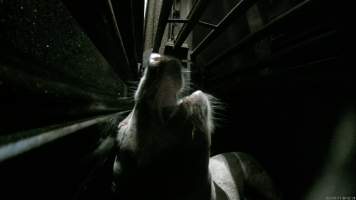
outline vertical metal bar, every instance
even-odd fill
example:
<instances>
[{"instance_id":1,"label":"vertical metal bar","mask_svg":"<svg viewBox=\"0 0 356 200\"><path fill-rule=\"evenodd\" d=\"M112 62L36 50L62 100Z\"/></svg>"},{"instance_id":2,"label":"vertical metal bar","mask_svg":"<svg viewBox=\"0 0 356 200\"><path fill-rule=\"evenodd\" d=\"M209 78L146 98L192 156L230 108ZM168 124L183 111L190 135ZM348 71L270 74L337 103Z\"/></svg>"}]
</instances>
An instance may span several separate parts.
<instances>
[{"instance_id":1,"label":"vertical metal bar","mask_svg":"<svg viewBox=\"0 0 356 200\"><path fill-rule=\"evenodd\" d=\"M188 22L185 24L183 26L180 30L177 36L174 46L174 48L180 47L186 39L189 34L192 30L193 28L198 22L200 18L208 4L210 0L198 0L190 12L188 16Z\"/></svg>"},{"instance_id":2,"label":"vertical metal bar","mask_svg":"<svg viewBox=\"0 0 356 200\"><path fill-rule=\"evenodd\" d=\"M161 1L153 0L146 0L146 8L144 30L144 45L143 52L151 52L154 45L154 41L156 30L157 32L157 27L159 16L159 10L161 7Z\"/></svg>"},{"instance_id":3,"label":"vertical metal bar","mask_svg":"<svg viewBox=\"0 0 356 200\"><path fill-rule=\"evenodd\" d=\"M158 53L161 43L165 29L166 25L168 21L169 14L170 14L173 3L173 0L162 0L162 5L160 13L159 20L156 33L154 42L153 51L154 52Z\"/></svg>"},{"instance_id":4,"label":"vertical metal bar","mask_svg":"<svg viewBox=\"0 0 356 200\"><path fill-rule=\"evenodd\" d=\"M137 72L137 62L138 58L137 49L137 43L136 38L137 40L135 33L136 32L135 21L134 8L133 1L129 1L130 14L130 18L131 30L130 28L131 33L130 33L133 44L127 44L125 45L130 45L132 49L133 53L133 57L131 61L131 66L135 68L135 72Z\"/></svg>"},{"instance_id":5,"label":"vertical metal bar","mask_svg":"<svg viewBox=\"0 0 356 200\"><path fill-rule=\"evenodd\" d=\"M143 43L137 40L140 40L140 35L136 35L136 30L142 24L143 17L141 21L137 18L141 15L136 12L140 11L139 8L135 9L136 3L143 2L142 0L133 1L129 0L115 1L111 0L113 8L118 25L121 35L127 54L130 64L130 68L134 75L134 79L138 78L138 72L137 68L138 58L141 53L137 53L137 46ZM120 19L126 19L120 22Z\"/></svg>"},{"instance_id":6,"label":"vertical metal bar","mask_svg":"<svg viewBox=\"0 0 356 200\"><path fill-rule=\"evenodd\" d=\"M109 7L111 18L115 31L116 34L119 40L122 51L124 55L125 62L126 62L128 66L131 66L129 60L128 55L127 57L127 52L124 45L120 31L118 25L115 14L111 0L107 0L108 5Z\"/></svg>"},{"instance_id":7,"label":"vertical metal bar","mask_svg":"<svg viewBox=\"0 0 356 200\"><path fill-rule=\"evenodd\" d=\"M193 49L192 54L193 57L203 49L208 43L217 38L218 35L230 25L233 21L235 19L239 17L244 14L246 10L250 8L251 6L257 2L257 0L240 0L240 2L235 5L231 10L219 23L216 28L216 29L211 30L207 36Z\"/></svg>"},{"instance_id":8,"label":"vertical metal bar","mask_svg":"<svg viewBox=\"0 0 356 200\"><path fill-rule=\"evenodd\" d=\"M135 27L134 34L134 35L136 42L136 52L138 60L138 62L142 62L143 49L144 33L144 6L145 2L144 0L141 0L137 1L131 1L133 8L134 19L133 23L134 23L133 27Z\"/></svg>"}]
</instances>

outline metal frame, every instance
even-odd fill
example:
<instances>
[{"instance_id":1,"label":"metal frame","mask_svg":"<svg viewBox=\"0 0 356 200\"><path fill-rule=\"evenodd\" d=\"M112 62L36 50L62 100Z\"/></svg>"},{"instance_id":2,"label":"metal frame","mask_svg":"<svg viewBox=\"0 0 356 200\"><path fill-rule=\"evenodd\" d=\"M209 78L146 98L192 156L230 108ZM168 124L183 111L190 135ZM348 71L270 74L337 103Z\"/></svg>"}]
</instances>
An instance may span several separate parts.
<instances>
[{"instance_id":1,"label":"metal frame","mask_svg":"<svg viewBox=\"0 0 356 200\"><path fill-rule=\"evenodd\" d=\"M234 53L247 45L251 42L255 41L261 38L265 35L269 33L282 23L288 19L288 17L293 15L305 6L310 3L311 0L305 0L292 8L283 13L262 27L261 29L246 36L242 39L236 44L232 47L226 50L209 61L204 67L204 68L208 68Z\"/></svg>"},{"instance_id":2,"label":"metal frame","mask_svg":"<svg viewBox=\"0 0 356 200\"><path fill-rule=\"evenodd\" d=\"M153 49L153 52L158 52L161 45L161 43L166 26L168 22L168 20L171 10L174 0L164 0L162 3L162 5L160 13L158 25L155 37Z\"/></svg>"},{"instance_id":3,"label":"metal frame","mask_svg":"<svg viewBox=\"0 0 356 200\"><path fill-rule=\"evenodd\" d=\"M50 142L71 134L76 132L82 129L87 128L96 124L105 122L117 114L112 114L110 115L102 116L80 122L74 123L70 125L64 126L60 128L47 130L48 131L38 131L39 133L33 136L25 138L0 146L0 163L10 158L17 156L30 150L32 150ZM26 133L17 133L22 135L26 135ZM33 130L29 132L36 132L36 130Z\"/></svg>"},{"instance_id":4,"label":"metal frame","mask_svg":"<svg viewBox=\"0 0 356 200\"><path fill-rule=\"evenodd\" d=\"M214 40L237 18L245 14L247 10L253 6L259 0L242 0L237 3L220 21L217 25L202 21L200 21L200 18L203 13L209 2L208 0L198 0L194 5L187 18L188 19L170 19L163 21L170 23L184 23L184 24L177 35L174 45L174 49L180 47L186 39L189 34L197 24L207 27L211 30L199 43L191 52L190 56L194 59L208 44ZM226 50L220 54L210 60L206 65L202 67L203 69L208 68L219 62L228 56L240 50L244 47L250 43L255 41L259 39L272 31L282 23L290 16L297 12L302 8L311 2L311 0L305 0L303 1L287 11L283 13L265 25L259 30L248 35L243 38L232 47ZM165 26L166 24L161 23L157 26Z\"/></svg>"},{"instance_id":5,"label":"metal frame","mask_svg":"<svg viewBox=\"0 0 356 200\"><path fill-rule=\"evenodd\" d=\"M213 29L217 28L217 25L212 24L204 21L199 20L197 23L198 24L204 26L208 28ZM168 23L187 23L190 21L187 19L168 19Z\"/></svg>"},{"instance_id":6,"label":"metal frame","mask_svg":"<svg viewBox=\"0 0 356 200\"><path fill-rule=\"evenodd\" d=\"M294 45L282 51L280 51L276 52L273 56L267 59L263 60L256 65L252 65L247 67L246 69L234 71L234 72L220 76L212 77L214 78L207 80L210 81L215 82L234 77L242 73L247 73L252 72L258 70L268 69L271 64L275 59L283 56L291 52L297 48L299 48L303 46L306 46L318 40L325 39L336 35L336 30L332 30L312 38L296 45ZM337 56L330 56L332 57L322 58L311 62L304 65L310 65L311 63L315 63L324 62L331 60L335 60L339 57ZM292 67L285 67L289 69L295 68L299 68L303 66L303 65L298 65L300 66ZM214 63L209 63L209 64L204 67L212 67ZM220 59L214 62L218 62L221 60Z\"/></svg>"},{"instance_id":7,"label":"metal frame","mask_svg":"<svg viewBox=\"0 0 356 200\"><path fill-rule=\"evenodd\" d=\"M119 40L123 55L124 55L125 62L130 66L130 63L124 43L122 39L121 33L117 22L116 17L111 0L107 0L108 7L111 15L111 23L112 23L115 30L116 35L118 39Z\"/></svg>"},{"instance_id":8,"label":"metal frame","mask_svg":"<svg viewBox=\"0 0 356 200\"><path fill-rule=\"evenodd\" d=\"M61 0L65 5L81 27L88 35L94 44L117 73L122 80L127 81L132 81L137 80L138 76L137 69L137 63L142 61L143 35L143 14L144 0L132 1L125 0L120 2L111 0L98 1L98 0L88 2L84 0L70 1L72 0ZM127 10L128 17L124 20L119 20L123 17L120 15L124 9ZM84 3L88 6L83 10L82 6ZM137 13L142 11L142 15Z\"/></svg>"},{"instance_id":9,"label":"metal frame","mask_svg":"<svg viewBox=\"0 0 356 200\"><path fill-rule=\"evenodd\" d=\"M257 0L241 0L240 2L235 5L232 9L218 24L216 28L209 32L209 33L192 51L192 56L195 56L205 47L212 41L216 39L219 35L222 32L232 23L235 18L239 17L243 14L244 14L246 10L250 8L251 6L257 2Z\"/></svg>"},{"instance_id":10,"label":"metal frame","mask_svg":"<svg viewBox=\"0 0 356 200\"><path fill-rule=\"evenodd\" d=\"M188 21L183 26L180 30L176 38L174 46L176 48L181 46L188 36L189 34L197 23L198 23L200 18L208 4L210 0L198 0L190 12L188 16Z\"/></svg>"},{"instance_id":11,"label":"metal frame","mask_svg":"<svg viewBox=\"0 0 356 200\"><path fill-rule=\"evenodd\" d=\"M209 33L192 51L191 56L194 58L197 54L201 52L203 48L207 46L210 42L214 40L232 23L235 18L239 17L245 13L251 6L255 4L259 0L242 0L234 6L226 16L216 25L206 22L200 20L201 16L205 10L210 0L198 0L194 5L187 18L188 19L168 19L171 9L173 1L169 0L170 1L163 1L162 7L157 30L156 34L155 43L153 48L153 52L158 52L161 42L164 30L168 22L169 23L184 23L184 24L177 35L174 45L174 48L177 48L181 46L195 26L195 25L199 24L212 29Z\"/></svg>"}]
</instances>

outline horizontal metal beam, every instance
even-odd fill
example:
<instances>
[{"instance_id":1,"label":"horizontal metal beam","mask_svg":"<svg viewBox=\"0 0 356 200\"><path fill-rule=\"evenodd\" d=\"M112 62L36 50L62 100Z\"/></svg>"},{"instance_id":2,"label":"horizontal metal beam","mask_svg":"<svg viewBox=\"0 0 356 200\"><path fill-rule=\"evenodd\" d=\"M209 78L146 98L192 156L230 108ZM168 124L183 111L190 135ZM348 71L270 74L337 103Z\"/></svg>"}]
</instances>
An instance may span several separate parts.
<instances>
[{"instance_id":1,"label":"horizontal metal beam","mask_svg":"<svg viewBox=\"0 0 356 200\"><path fill-rule=\"evenodd\" d=\"M5 144L0 145L0 163L3 161L39 147L43 145L58 139L76 132L82 129L87 128L96 124L100 123L105 122L117 115L118 113L102 116L101 116L78 122L67 125L60 128L48 128L44 132L43 129L37 129L25 132L22 132L15 134L14 138L19 137L21 139ZM37 132L39 133L29 137L21 138L22 135L28 135L33 132ZM126 114L128 112L122 112L122 114Z\"/></svg>"},{"instance_id":2,"label":"horizontal metal beam","mask_svg":"<svg viewBox=\"0 0 356 200\"><path fill-rule=\"evenodd\" d=\"M168 19L168 23L186 23L190 20L185 19Z\"/></svg>"},{"instance_id":3,"label":"horizontal metal beam","mask_svg":"<svg viewBox=\"0 0 356 200\"><path fill-rule=\"evenodd\" d=\"M293 45L287 48L274 53L274 54L267 58L260 61L255 65L251 65L241 70L236 70L228 74L217 76L207 80L210 82L219 82L220 80L232 78L237 76L243 74L249 73L254 71L258 71L262 69L269 68L269 66L271 66L279 59L289 55L294 51L295 51L302 48L304 49L309 47L308 46L318 41L325 41L325 42L332 37L336 36L337 31L333 30L330 30L320 35L316 36L295 45ZM312 63L327 60L332 60L337 59L338 56L328 56L325 58L317 59L317 61L308 62L308 63ZM295 67L286 67L287 69L296 68L305 65L310 65L308 64L300 64L302 65L298 65ZM274 70L278 67L273 67Z\"/></svg>"},{"instance_id":4,"label":"horizontal metal beam","mask_svg":"<svg viewBox=\"0 0 356 200\"><path fill-rule=\"evenodd\" d=\"M255 41L263 37L267 34L274 30L278 26L282 23L286 21L291 16L302 9L303 8L309 3L312 1L310 0L305 0L294 7L285 12L272 20L264 26L259 30L253 33L246 36L237 43L237 44L230 48L226 50L214 58L204 66L204 68L208 68L219 62L228 56L232 54L246 46L251 42Z\"/></svg>"},{"instance_id":5,"label":"horizontal metal beam","mask_svg":"<svg viewBox=\"0 0 356 200\"><path fill-rule=\"evenodd\" d=\"M257 0L241 0L240 2L236 4L226 16L220 21L215 29L211 30L207 36L194 48L191 55L194 57L195 56L205 47L212 41L216 39L219 35L221 33L237 18L243 15L251 6L257 2Z\"/></svg>"},{"instance_id":6,"label":"horizontal metal beam","mask_svg":"<svg viewBox=\"0 0 356 200\"><path fill-rule=\"evenodd\" d=\"M198 24L209 28L213 29L217 28L217 25L213 24L203 21L199 20L201 21L198 21ZM168 19L168 23L188 23L189 21L190 20L184 19Z\"/></svg>"},{"instance_id":7,"label":"horizontal metal beam","mask_svg":"<svg viewBox=\"0 0 356 200\"><path fill-rule=\"evenodd\" d=\"M193 30L193 28L198 22L201 16L205 10L209 2L209 0L198 0L194 5L192 9L188 15L188 22L185 24L183 26L180 30L177 36L175 41L174 48L180 47L186 39L191 31Z\"/></svg>"},{"instance_id":8,"label":"horizontal metal beam","mask_svg":"<svg viewBox=\"0 0 356 200\"><path fill-rule=\"evenodd\" d=\"M218 26L214 24L209 23L204 21L199 21L198 24L212 29L216 29Z\"/></svg>"},{"instance_id":9,"label":"horizontal metal beam","mask_svg":"<svg viewBox=\"0 0 356 200\"><path fill-rule=\"evenodd\" d=\"M158 53L159 49L160 48L163 36L168 20L168 18L170 14L173 3L173 0L163 0L158 23L157 29L154 42L153 48L153 52L154 52Z\"/></svg>"}]
</instances>

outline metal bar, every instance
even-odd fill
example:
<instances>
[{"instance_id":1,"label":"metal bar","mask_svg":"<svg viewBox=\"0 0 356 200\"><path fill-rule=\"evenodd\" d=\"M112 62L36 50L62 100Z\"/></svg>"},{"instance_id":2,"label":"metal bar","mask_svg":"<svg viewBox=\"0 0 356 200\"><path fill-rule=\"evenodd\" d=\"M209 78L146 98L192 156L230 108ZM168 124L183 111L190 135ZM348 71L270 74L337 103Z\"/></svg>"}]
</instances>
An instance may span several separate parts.
<instances>
[{"instance_id":1,"label":"metal bar","mask_svg":"<svg viewBox=\"0 0 356 200\"><path fill-rule=\"evenodd\" d=\"M198 21L198 24L209 28L213 29L217 28L217 25L213 24L203 21ZM168 19L168 23L188 23L189 21L190 20L184 19Z\"/></svg>"},{"instance_id":2,"label":"metal bar","mask_svg":"<svg viewBox=\"0 0 356 200\"><path fill-rule=\"evenodd\" d=\"M170 14L173 3L173 0L164 0L163 2L162 0L162 5L159 18L157 29L154 42L153 51L154 52L158 53L161 43L165 29L166 25L168 21L168 18Z\"/></svg>"},{"instance_id":3,"label":"metal bar","mask_svg":"<svg viewBox=\"0 0 356 200\"><path fill-rule=\"evenodd\" d=\"M335 36L336 35L336 31L335 30L331 30L327 32L302 42L279 51L274 54L266 59L265 59L261 61L255 65L251 65L241 70L237 70L227 75L218 76L208 80L213 82L228 78L229 77L233 77L239 74L246 73L253 71L259 70L267 66L272 65L270 64L274 62L279 58L281 58L291 53L295 50L302 48L307 48L307 46L317 41L323 40L326 41L331 37ZM331 57L327 58L328 59Z\"/></svg>"},{"instance_id":4,"label":"metal bar","mask_svg":"<svg viewBox=\"0 0 356 200\"><path fill-rule=\"evenodd\" d=\"M135 13L135 6L133 1L129 0L124 0L119 2L111 0L112 4L112 7L114 11L116 22L120 31L121 36L127 55L130 64L129 66L134 75L133 79L136 80L138 77L138 72L137 68L138 58L142 53L137 53L137 47L140 42L136 40L140 40L140 36L136 36L136 29L141 22L134 18L140 15ZM135 1L137 3L141 1Z\"/></svg>"},{"instance_id":5,"label":"metal bar","mask_svg":"<svg viewBox=\"0 0 356 200\"><path fill-rule=\"evenodd\" d=\"M212 29L216 29L218 26L217 25L202 21L199 21L198 24Z\"/></svg>"},{"instance_id":6,"label":"metal bar","mask_svg":"<svg viewBox=\"0 0 356 200\"><path fill-rule=\"evenodd\" d=\"M327 63L333 63L333 61L336 65L337 63L340 58L339 56L333 56L331 57L323 58L316 60L311 61L303 64L292 66L288 66L282 69L283 68L279 68L275 70L272 69L274 73L277 72L287 71L292 70L296 70L300 69L313 67L317 66L324 66L326 62ZM234 72L227 75L229 77L225 77L212 80L208 81L211 83L215 83L212 85L208 85L210 86L209 88L213 90L220 87L222 85L227 84L226 81L231 80L232 80L232 77L236 78L236 76L241 72ZM258 73L255 71L249 71L249 73L254 73L254 72Z\"/></svg>"},{"instance_id":7,"label":"metal bar","mask_svg":"<svg viewBox=\"0 0 356 200\"><path fill-rule=\"evenodd\" d=\"M122 38L118 25L116 18L116 17L111 0L107 0L108 5L111 17L112 22L115 32L116 35L120 43L121 48L124 56L125 61L129 67L130 65L131 67L130 63L124 43L122 39Z\"/></svg>"},{"instance_id":8,"label":"metal bar","mask_svg":"<svg viewBox=\"0 0 356 200\"><path fill-rule=\"evenodd\" d=\"M217 25L202 21L198 21L198 24L209 28L213 29L217 28ZM189 23L189 20L185 19L168 19L168 23Z\"/></svg>"},{"instance_id":9,"label":"metal bar","mask_svg":"<svg viewBox=\"0 0 356 200\"><path fill-rule=\"evenodd\" d=\"M188 22L185 24L183 26L180 30L177 36L175 41L174 48L180 47L186 39L191 31L193 30L193 28L198 22L201 16L205 10L209 2L209 0L198 0L195 4L191 11L189 13L188 18Z\"/></svg>"},{"instance_id":10,"label":"metal bar","mask_svg":"<svg viewBox=\"0 0 356 200\"><path fill-rule=\"evenodd\" d=\"M189 20L185 19L168 19L168 23L188 23Z\"/></svg>"},{"instance_id":11,"label":"metal bar","mask_svg":"<svg viewBox=\"0 0 356 200\"><path fill-rule=\"evenodd\" d=\"M138 62L142 62L143 49L143 45L144 29L143 31L144 25L144 6L145 2L144 0L140 0L138 1L130 1L132 6L132 9L134 17L133 25L134 29L134 37L136 41L136 52L138 60Z\"/></svg>"},{"instance_id":12,"label":"metal bar","mask_svg":"<svg viewBox=\"0 0 356 200\"><path fill-rule=\"evenodd\" d=\"M192 54L193 57L197 55L203 48L207 46L208 43L217 38L219 34L225 30L233 21L234 20L244 14L246 10L250 8L251 6L257 2L257 0L241 0L240 2L236 4L226 16L219 22L217 26L214 30L210 31L208 35L193 49Z\"/></svg>"},{"instance_id":13,"label":"metal bar","mask_svg":"<svg viewBox=\"0 0 356 200\"><path fill-rule=\"evenodd\" d=\"M310 0L305 0L294 7L285 12L272 20L263 27L260 30L248 35L239 41L237 44L230 48L226 50L214 58L209 62L205 66L204 68L207 68L211 66L235 52L244 47L249 43L264 36L270 32L277 26L281 23L282 23L290 16L294 14L301 9L310 2L312 1Z\"/></svg>"},{"instance_id":14,"label":"metal bar","mask_svg":"<svg viewBox=\"0 0 356 200\"><path fill-rule=\"evenodd\" d=\"M138 56L141 55L137 53L137 43L136 38L137 40L135 33L136 31L135 22L134 7L133 2L135 1L129 1L130 13L130 23L131 27L130 31L131 31L130 35L131 37L130 39L132 40L133 44L126 44L130 46L131 46L133 53L133 57L131 61L132 63L131 62L132 69L133 67L135 71L135 75L137 75L137 70Z\"/></svg>"},{"instance_id":15,"label":"metal bar","mask_svg":"<svg viewBox=\"0 0 356 200\"><path fill-rule=\"evenodd\" d=\"M0 163L8 159L19 155L23 153L39 147L45 144L55 140L71 134L77 131L94 125L108 120L118 114L109 114L111 115L102 116L83 121L69 125L63 127L45 131L36 135L22 139L0 146ZM26 135L26 131L25 133L18 133L22 135ZM30 132L36 131L35 129ZM41 130L36 130L39 131Z\"/></svg>"}]
</instances>

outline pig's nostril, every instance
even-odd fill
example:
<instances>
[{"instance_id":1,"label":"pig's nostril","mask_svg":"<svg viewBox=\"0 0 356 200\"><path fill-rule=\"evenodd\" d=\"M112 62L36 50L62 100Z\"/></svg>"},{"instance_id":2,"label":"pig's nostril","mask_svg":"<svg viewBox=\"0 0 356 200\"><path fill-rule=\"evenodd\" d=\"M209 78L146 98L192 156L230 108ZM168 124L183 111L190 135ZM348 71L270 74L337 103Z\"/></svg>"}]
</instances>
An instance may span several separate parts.
<instances>
[{"instance_id":1,"label":"pig's nostril","mask_svg":"<svg viewBox=\"0 0 356 200\"><path fill-rule=\"evenodd\" d=\"M161 55L156 53L152 53L150 56L149 60L149 64L150 66L154 66L155 67L159 65L159 63Z\"/></svg>"}]
</instances>

